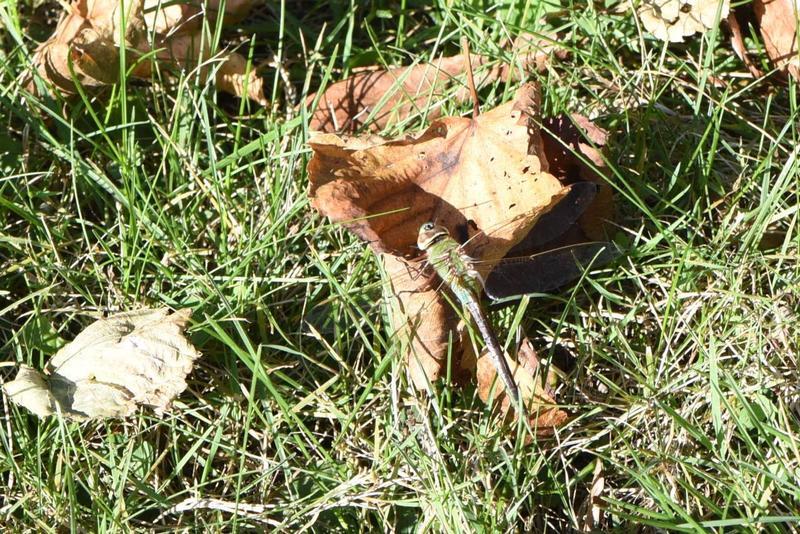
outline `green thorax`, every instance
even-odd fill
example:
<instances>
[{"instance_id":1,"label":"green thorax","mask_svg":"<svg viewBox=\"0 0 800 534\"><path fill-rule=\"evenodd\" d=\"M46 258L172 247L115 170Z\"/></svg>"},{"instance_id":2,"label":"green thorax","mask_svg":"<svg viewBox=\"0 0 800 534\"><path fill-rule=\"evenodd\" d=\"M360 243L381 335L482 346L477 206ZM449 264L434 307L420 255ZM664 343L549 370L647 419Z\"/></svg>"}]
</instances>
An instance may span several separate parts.
<instances>
[{"instance_id":1,"label":"green thorax","mask_svg":"<svg viewBox=\"0 0 800 534\"><path fill-rule=\"evenodd\" d=\"M473 269L470 259L460 251L460 246L458 242L448 235L441 235L428 244L426 251L428 260L437 274L463 304L468 300L473 301L478 299L482 288L479 280Z\"/></svg>"}]
</instances>

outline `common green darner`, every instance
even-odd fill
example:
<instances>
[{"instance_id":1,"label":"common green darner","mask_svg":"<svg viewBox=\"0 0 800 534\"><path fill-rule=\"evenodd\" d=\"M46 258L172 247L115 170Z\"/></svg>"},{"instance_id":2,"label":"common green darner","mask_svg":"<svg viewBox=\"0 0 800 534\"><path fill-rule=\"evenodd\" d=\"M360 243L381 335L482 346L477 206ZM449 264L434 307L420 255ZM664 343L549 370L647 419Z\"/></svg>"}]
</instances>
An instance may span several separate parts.
<instances>
[{"instance_id":1,"label":"common green darner","mask_svg":"<svg viewBox=\"0 0 800 534\"><path fill-rule=\"evenodd\" d=\"M420 227L417 246L426 254L428 262L438 276L473 318L482 336L494 365L517 410L523 411L519 390L500 344L490 326L480 302L481 291L494 300L502 300L527 294L549 291L561 286L578 277L587 267L605 264L619 253L611 242L592 242L563 247L522 257L510 258L497 262L485 281L475 268L474 260L464 253L462 245L452 237L448 229L433 222L427 222ZM588 182L573 185L568 195L548 213L542 216L525 242L512 249L512 254L525 248L540 249L557 238L579 218L594 197L597 186Z\"/></svg>"}]
</instances>

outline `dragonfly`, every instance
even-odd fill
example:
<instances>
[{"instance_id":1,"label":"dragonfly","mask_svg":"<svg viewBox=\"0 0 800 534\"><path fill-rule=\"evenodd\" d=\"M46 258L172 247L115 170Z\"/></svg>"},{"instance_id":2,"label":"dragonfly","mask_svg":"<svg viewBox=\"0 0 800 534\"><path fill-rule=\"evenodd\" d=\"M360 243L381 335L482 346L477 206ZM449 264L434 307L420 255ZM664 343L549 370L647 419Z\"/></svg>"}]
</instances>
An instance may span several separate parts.
<instances>
[{"instance_id":1,"label":"dragonfly","mask_svg":"<svg viewBox=\"0 0 800 534\"><path fill-rule=\"evenodd\" d=\"M426 254L428 263L444 284L469 313L476 324L499 376L518 411L524 413L520 392L496 335L490 326L481 302L481 294L485 292L490 299L498 301L554 290L580 276L587 267L605 264L617 256L620 251L610 242L589 242L537 253L523 257L510 257L497 263L484 281L475 267L475 261L464 252L464 246L452 237L447 228L432 221L421 225L418 236L417 247ZM595 196L597 186L589 182L580 182L573 185L569 193L552 209L542 216L526 240L512 249L509 254L513 256L519 250L540 249L562 235L583 213Z\"/></svg>"}]
</instances>

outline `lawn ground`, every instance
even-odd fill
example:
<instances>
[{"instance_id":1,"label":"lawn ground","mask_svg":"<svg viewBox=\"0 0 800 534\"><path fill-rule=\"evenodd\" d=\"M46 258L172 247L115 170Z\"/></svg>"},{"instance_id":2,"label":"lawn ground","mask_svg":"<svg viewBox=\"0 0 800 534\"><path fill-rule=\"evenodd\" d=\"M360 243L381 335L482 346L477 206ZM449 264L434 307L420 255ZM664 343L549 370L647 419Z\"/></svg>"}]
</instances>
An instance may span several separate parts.
<instances>
[{"instance_id":1,"label":"lawn ground","mask_svg":"<svg viewBox=\"0 0 800 534\"><path fill-rule=\"evenodd\" d=\"M457 52L464 36L474 51L504 60L497 43L522 31L557 31L568 56L529 76L543 86L543 116L582 112L611 133L606 155L619 210L614 238L625 252L617 263L550 297L533 299L493 314L496 325L512 341L518 324L545 354L556 344L571 348L558 398L574 417L553 440L525 445L500 425L474 391L438 384L435 399L411 390L380 302L380 275L374 254L348 232L315 214L307 201L308 114L286 105L287 85L271 66L263 69L272 106L265 108L214 92L212 85L183 75L170 82L118 84L100 95L63 101L27 97L18 79L36 45L51 32L57 3L13 0L0 5L0 377L7 382L20 362L38 368L100 313L144 306L190 307L194 314L189 336L204 355L171 412L162 418L146 411L129 420L79 423L38 419L3 400L0 430L0 522L13 531L235 530L251 528L332 531L567 531L585 526L586 502L599 463L604 483L599 530L796 531L800 513L799 250L797 85L750 78L720 30L670 47L643 34L624 3L448 2L269 2L223 34L224 42L239 49L257 65L278 55L301 102L303 96L366 65L400 66ZM509 100L520 81L494 83L479 92L486 108ZM390 136L421 131L425 118L415 117L383 133ZM469 114L472 104L444 101L444 114Z\"/></svg>"}]
</instances>

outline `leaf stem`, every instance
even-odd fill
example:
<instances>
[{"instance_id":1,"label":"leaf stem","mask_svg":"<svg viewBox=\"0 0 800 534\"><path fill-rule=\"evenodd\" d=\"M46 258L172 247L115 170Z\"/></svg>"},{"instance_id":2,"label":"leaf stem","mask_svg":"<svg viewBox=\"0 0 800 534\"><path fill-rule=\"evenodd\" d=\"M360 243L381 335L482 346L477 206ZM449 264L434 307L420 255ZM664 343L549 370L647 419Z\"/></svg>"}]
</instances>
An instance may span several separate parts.
<instances>
[{"instance_id":1,"label":"leaf stem","mask_svg":"<svg viewBox=\"0 0 800 534\"><path fill-rule=\"evenodd\" d=\"M468 41L466 37L462 37L461 42L462 51L464 58L468 86L473 102L473 119L476 119L480 113L478 93L477 92L474 79L470 53Z\"/></svg>"}]
</instances>

